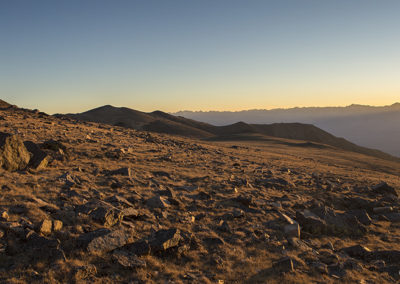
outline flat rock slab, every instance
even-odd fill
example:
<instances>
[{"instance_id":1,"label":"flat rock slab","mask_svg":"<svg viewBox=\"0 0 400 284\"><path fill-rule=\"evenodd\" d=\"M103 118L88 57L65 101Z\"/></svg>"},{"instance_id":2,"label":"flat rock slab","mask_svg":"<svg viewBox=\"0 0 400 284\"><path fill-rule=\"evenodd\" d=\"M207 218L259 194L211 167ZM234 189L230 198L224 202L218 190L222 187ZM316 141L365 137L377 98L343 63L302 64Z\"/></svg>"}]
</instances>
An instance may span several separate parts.
<instances>
[{"instance_id":1,"label":"flat rock slab","mask_svg":"<svg viewBox=\"0 0 400 284\"><path fill-rule=\"evenodd\" d=\"M132 241L132 232L122 229L118 229L120 230L113 231L109 233L95 238L89 243L87 248L90 253L95 254L99 254L109 252L113 250L123 246Z\"/></svg>"}]
</instances>

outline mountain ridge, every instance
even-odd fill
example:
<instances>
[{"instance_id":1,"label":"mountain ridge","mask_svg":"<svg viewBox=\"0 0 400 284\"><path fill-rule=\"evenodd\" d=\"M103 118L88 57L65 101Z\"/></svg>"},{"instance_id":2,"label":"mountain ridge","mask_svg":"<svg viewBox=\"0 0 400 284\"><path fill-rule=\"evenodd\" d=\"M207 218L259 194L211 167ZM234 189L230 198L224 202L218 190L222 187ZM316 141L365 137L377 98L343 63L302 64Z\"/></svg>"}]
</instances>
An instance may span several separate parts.
<instances>
[{"instance_id":1,"label":"mountain ridge","mask_svg":"<svg viewBox=\"0 0 400 284\"><path fill-rule=\"evenodd\" d=\"M375 148L396 156L400 156L400 149L397 142L400 141L400 103L395 103L391 105L378 107L352 104L346 107L300 107L285 109L257 110L248 110L233 112L226 111L220 112L216 111L202 112L181 111L173 114L219 126L230 124L240 120L250 124L265 124L285 122L285 123L296 122L312 124L331 133L336 136L345 138L359 145L369 148Z\"/></svg>"},{"instance_id":2,"label":"mountain ridge","mask_svg":"<svg viewBox=\"0 0 400 284\"><path fill-rule=\"evenodd\" d=\"M160 111L156 111L148 113L143 112L124 107L115 107L107 105L81 113L75 114L55 115L58 116L65 116L74 119L108 124L141 130L175 135L179 135L187 137L211 140L236 140L240 135L242 140L247 138L250 142L254 138L254 134L257 134L257 140L261 141L270 137L306 141L332 146L343 150L350 151L393 161L400 161L400 159L378 150L362 147L350 142L343 138L337 137L311 124L295 123L252 124L251 125L242 121L223 126L216 126L211 124L190 119L180 116L176 116Z\"/></svg>"}]
</instances>

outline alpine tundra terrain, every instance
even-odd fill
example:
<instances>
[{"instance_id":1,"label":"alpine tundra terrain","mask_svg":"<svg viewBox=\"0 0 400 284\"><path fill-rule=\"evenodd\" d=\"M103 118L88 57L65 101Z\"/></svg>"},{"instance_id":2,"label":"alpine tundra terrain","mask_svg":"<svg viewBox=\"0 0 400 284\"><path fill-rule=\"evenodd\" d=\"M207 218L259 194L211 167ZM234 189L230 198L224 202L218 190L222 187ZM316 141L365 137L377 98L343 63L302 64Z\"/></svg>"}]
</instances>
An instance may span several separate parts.
<instances>
[{"instance_id":1,"label":"alpine tundra terrain","mask_svg":"<svg viewBox=\"0 0 400 284\"><path fill-rule=\"evenodd\" d=\"M225 139L200 140L92 122L79 121L65 116L50 116L41 112L17 108L1 101L0 109L0 283L397 283L400 279L400 206L399 202L400 164L396 159L384 159L328 145L268 136L250 141L229 141Z\"/></svg>"}]
</instances>

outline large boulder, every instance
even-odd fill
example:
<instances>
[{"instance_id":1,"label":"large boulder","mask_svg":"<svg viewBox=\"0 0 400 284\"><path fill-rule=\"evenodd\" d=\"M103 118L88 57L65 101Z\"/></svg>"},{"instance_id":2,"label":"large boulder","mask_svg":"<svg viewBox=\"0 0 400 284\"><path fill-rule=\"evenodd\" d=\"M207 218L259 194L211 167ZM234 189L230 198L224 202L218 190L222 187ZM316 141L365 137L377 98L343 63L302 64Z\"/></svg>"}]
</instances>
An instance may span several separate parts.
<instances>
[{"instance_id":1,"label":"large boulder","mask_svg":"<svg viewBox=\"0 0 400 284\"><path fill-rule=\"evenodd\" d=\"M31 158L31 154L29 152L26 148L22 140L19 136L6 133L0 132L0 167L6 170L11 171L23 170L27 167L29 163Z\"/></svg>"}]
</instances>

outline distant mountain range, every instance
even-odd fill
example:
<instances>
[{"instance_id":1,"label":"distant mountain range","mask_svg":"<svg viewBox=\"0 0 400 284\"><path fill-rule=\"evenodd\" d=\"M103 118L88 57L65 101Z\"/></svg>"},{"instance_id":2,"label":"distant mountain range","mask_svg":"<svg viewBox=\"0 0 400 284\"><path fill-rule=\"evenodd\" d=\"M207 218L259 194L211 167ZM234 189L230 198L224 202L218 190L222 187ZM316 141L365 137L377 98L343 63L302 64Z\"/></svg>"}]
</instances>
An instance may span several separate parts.
<instances>
[{"instance_id":1,"label":"distant mountain range","mask_svg":"<svg viewBox=\"0 0 400 284\"><path fill-rule=\"evenodd\" d=\"M334 147L340 149L359 153L390 160L400 161L399 159L380 151L359 146L348 141L342 138L339 138L311 124L293 123L253 124L248 124L243 122L239 122L223 126L217 126L207 123L169 114L164 112L158 111L147 113L123 107L120 108L107 105L83 113L62 115L58 114L55 116L66 116L74 119L108 124L142 130L183 136L218 141L273 141L289 145L321 148L326 147Z\"/></svg>"},{"instance_id":2,"label":"distant mountain range","mask_svg":"<svg viewBox=\"0 0 400 284\"><path fill-rule=\"evenodd\" d=\"M357 105L352 105L345 107L313 107L282 109L262 110L252 110L232 112L227 111L223 112L214 111L204 112L182 111L172 114L216 125L224 125L233 123L239 121L252 124L286 123L295 122L312 124L329 132L336 136L341 137L360 145L381 150L396 156L400 157L400 103L396 103L392 105L380 107Z\"/></svg>"}]
</instances>

